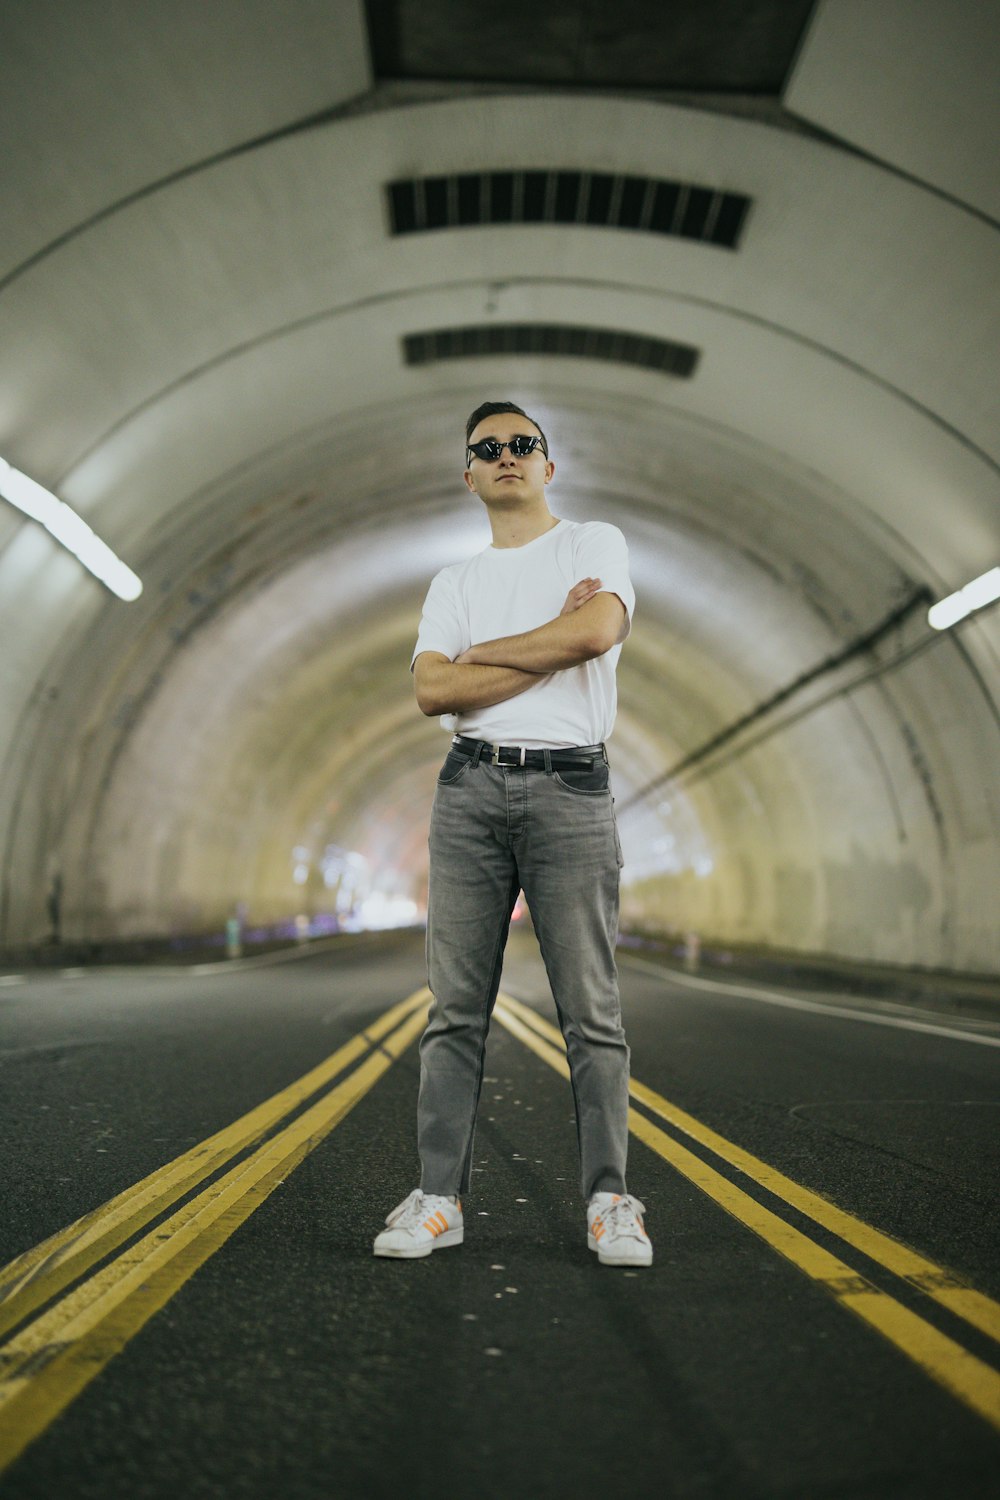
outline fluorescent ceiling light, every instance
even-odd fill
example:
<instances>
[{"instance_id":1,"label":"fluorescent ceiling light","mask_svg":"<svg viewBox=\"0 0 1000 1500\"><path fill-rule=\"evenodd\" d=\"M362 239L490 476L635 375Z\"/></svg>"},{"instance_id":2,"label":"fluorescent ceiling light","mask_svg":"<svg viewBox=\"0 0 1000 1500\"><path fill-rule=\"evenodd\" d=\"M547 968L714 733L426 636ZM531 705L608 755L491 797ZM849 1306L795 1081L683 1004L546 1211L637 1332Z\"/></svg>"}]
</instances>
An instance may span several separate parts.
<instances>
[{"instance_id":1,"label":"fluorescent ceiling light","mask_svg":"<svg viewBox=\"0 0 1000 1500\"><path fill-rule=\"evenodd\" d=\"M32 479L0 458L0 495L24 513L41 524L95 576L120 598L127 601L134 601L142 591L142 583L135 573L124 564L73 509Z\"/></svg>"},{"instance_id":2,"label":"fluorescent ceiling light","mask_svg":"<svg viewBox=\"0 0 1000 1500\"><path fill-rule=\"evenodd\" d=\"M972 581L961 589L932 606L928 612L928 621L934 629L945 630L974 611L1000 598L1000 566L997 566Z\"/></svg>"}]
</instances>

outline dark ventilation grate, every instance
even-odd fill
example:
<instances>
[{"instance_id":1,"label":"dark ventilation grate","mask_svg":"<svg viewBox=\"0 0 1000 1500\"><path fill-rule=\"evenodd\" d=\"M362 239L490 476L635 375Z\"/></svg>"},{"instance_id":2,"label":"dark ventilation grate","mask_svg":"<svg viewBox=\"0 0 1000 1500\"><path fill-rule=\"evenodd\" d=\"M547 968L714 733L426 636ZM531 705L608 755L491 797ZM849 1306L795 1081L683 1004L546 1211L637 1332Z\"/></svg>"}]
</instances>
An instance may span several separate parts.
<instances>
[{"instance_id":1,"label":"dark ventilation grate","mask_svg":"<svg viewBox=\"0 0 1000 1500\"><path fill-rule=\"evenodd\" d=\"M674 235L732 249L737 248L751 202L745 195L696 185L635 176L560 170L532 170L417 178L391 182L387 189L391 231L397 235L429 230L503 224L570 224Z\"/></svg>"},{"instance_id":2,"label":"dark ventilation grate","mask_svg":"<svg viewBox=\"0 0 1000 1500\"><path fill-rule=\"evenodd\" d=\"M624 4L600 6L580 0L557 0L509 5L503 10L503 44L495 44L496 28L481 24L482 10L463 0L364 0L368 44L376 82L401 80L474 85L478 91L491 82L508 87L515 76L519 88L572 89L605 94L677 94L686 97L729 95L782 97L800 47L814 20L817 0L628 0Z\"/></svg>"},{"instance_id":3,"label":"dark ventilation grate","mask_svg":"<svg viewBox=\"0 0 1000 1500\"><path fill-rule=\"evenodd\" d=\"M677 377L687 378L693 375L700 352L694 347L625 331L556 324L491 324L429 331L405 336L403 340L404 359L407 365L421 365L444 360L499 355L552 355L603 360L631 365Z\"/></svg>"}]
</instances>

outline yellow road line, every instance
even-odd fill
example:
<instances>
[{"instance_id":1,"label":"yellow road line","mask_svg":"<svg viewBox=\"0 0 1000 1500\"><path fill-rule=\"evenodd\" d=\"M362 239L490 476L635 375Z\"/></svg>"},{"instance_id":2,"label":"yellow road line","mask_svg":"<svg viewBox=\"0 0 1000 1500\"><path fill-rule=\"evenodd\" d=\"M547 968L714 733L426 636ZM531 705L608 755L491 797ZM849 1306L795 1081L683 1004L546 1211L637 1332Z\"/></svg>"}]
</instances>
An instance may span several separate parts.
<instances>
[{"instance_id":1,"label":"yellow road line","mask_svg":"<svg viewBox=\"0 0 1000 1500\"><path fill-rule=\"evenodd\" d=\"M0 1471L12 1462L232 1234L365 1095L426 1025L426 1015L420 1010L403 1023L357 1069L250 1156L214 1182L172 1216L32 1322L6 1344L0 1366Z\"/></svg>"},{"instance_id":2,"label":"yellow road line","mask_svg":"<svg viewBox=\"0 0 1000 1500\"><path fill-rule=\"evenodd\" d=\"M1000 1430L1000 1374L877 1287L852 1268L773 1213L635 1110L629 1109L629 1130L724 1209L765 1241L916 1363L924 1372ZM520 1014L528 1009L504 994L496 1007L497 1020L555 1070L568 1078L569 1069L560 1035L558 1047L538 1026L525 1024ZM543 1020L530 1010L532 1022Z\"/></svg>"},{"instance_id":3,"label":"yellow road line","mask_svg":"<svg viewBox=\"0 0 1000 1500\"><path fill-rule=\"evenodd\" d=\"M962 1278L881 1232L811 1190L798 1183L708 1127L635 1079L630 1081L630 1093L666 1121L845 1241L988 1336L1000 1341L1000 1304L965 1283ZM505 995L504 1000L527 1025L561 1049L564 1045L559 1029L520 1001Z\"/></svg>"},{"instance_id":4,"label":"yellow road line","mask_svg":"<svg viewBox=\"0 0 1000 1500\"><path fill-rule=\"evenodd\" d=\"M0 1337L182 1196L236 1154L259 1139L281 1119L345 1069L411 1012L428 1001L431 993L425 988L391 1007L364 1030L299 1079L213 1135L23 1254L0 1270Z\"/></svg>"}]
</instances>

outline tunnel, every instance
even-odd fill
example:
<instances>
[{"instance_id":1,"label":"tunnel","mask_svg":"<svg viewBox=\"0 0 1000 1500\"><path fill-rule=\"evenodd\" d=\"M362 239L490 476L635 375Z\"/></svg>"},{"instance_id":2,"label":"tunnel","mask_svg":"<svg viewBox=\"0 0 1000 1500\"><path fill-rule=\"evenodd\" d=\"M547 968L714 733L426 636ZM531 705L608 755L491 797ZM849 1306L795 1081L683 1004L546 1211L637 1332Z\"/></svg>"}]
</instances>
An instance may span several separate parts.
<instances>
[{"instance_id":1,"label":"tunnel","mask_svg":"<svg viewBox=\"0 0 1000 1500\"><path fill-rule=\"evenodd\" d=\"M3 512L3 948L35 948L53 935L75 944L216 932L238 911L252 929L335 914L348 852L364 897L422 907L423 821L443 736L415 712L406 664L429 577L484 542L484 519L461 486L461 425L476 399L519 397L553 434L556 514L618 524L629 542L639 608L621 668L615 758L625 855L623 917L635 929L855 959L989 973L998 969L997 613L986 611L949 633L929 629L925 608L995 564L1000 539L994 389L995 175L975 144L977 90L962 72L966 117L939 75L929 101L921 68L937 34L925 20L886 81L841 6L755 7L752 57L729 58L722 29L644 49L641 87L623 89L643 31L615 45L592 33L585 87L560 92L557 19L547 34L554 84L430 83L419 26L373 22L386 67L415 73L381 78L362 9L216 7L211 26L183 3L153 27L123 7L101 7L107 34L56 6L9 12L6 182L21 210L6 218L2 274L3 457L68 502L142 578L142 598L124 605L11 506ZM716 68L745 72L732 109L695 98ZM451 50L441 69L463 66L461 6L436 22ZM785 76L780 109L762 90L767 71ZM948 51L957 79L975 29ZM516 329L556 332L519 353ZM837 82L848 73L865 98L858 112ZM686 366L664 364L665 347L690 351ZM49 69L65 87L37 101Z\"/></svg>"},{"instance_id":2,"label":"tunnel","mask_svg":"<svg viewBox=\"0 0 1000 1500\"><path fill-rule=\"evenodd\" d=\"M451 0L171 0L163 5L37 0L3 7L0 119L0 458L72 509L142 581L138 598L122 600L15 503L0 506L0 965L19 975L173 954L259 953L333 938L420 942L427 909L429 808L449 735L416 706L409 660L430 579L490 544L484 508L462 483L464 420L481 400L516 401L544 428L557 469L547 497L556 517L613 523L625 535L637 607L618 671L618 717L609 745L622 850L621 934L634 951L854 976L994 990L1000 971L1000 608L988 600L948 629L933 628L929 609L1000 564L997 92L1000 28L996 7L907 0L776 0L474 7Z\"/></svg>"}]
</instances>

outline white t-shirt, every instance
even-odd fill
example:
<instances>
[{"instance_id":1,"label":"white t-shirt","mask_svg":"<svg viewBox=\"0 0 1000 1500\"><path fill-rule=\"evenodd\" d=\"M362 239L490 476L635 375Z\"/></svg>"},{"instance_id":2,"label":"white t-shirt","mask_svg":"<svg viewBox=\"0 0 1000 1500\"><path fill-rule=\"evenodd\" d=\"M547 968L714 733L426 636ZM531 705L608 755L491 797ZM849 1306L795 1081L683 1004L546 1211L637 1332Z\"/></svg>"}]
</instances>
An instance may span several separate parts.
<instances>
[{"instance_id":1,"label":"white t-shirt","mask_svg":"<svg viewBox=\"0 0 1000 1500\"><path fill-rule=\"evenodd\" d=\"M603 522L576 523L561 519L553 528L521 547L504 548L488 547L466 561L443 568L433 579L426 598L411 666L422 651L438 651L452 660L473 644L530 631L558 617L570 589L585 577L600 577L603 591L615 593L625 606L631 627L635 598L628 572L626 539L617 527ZM501 703L440 718L443 728L496 744L549 748L597 744L609 738L615 720L617 701L615 672L622 647L618 644L598 658L546 675L524 692Z\"/></svg>"}]
</instances>

